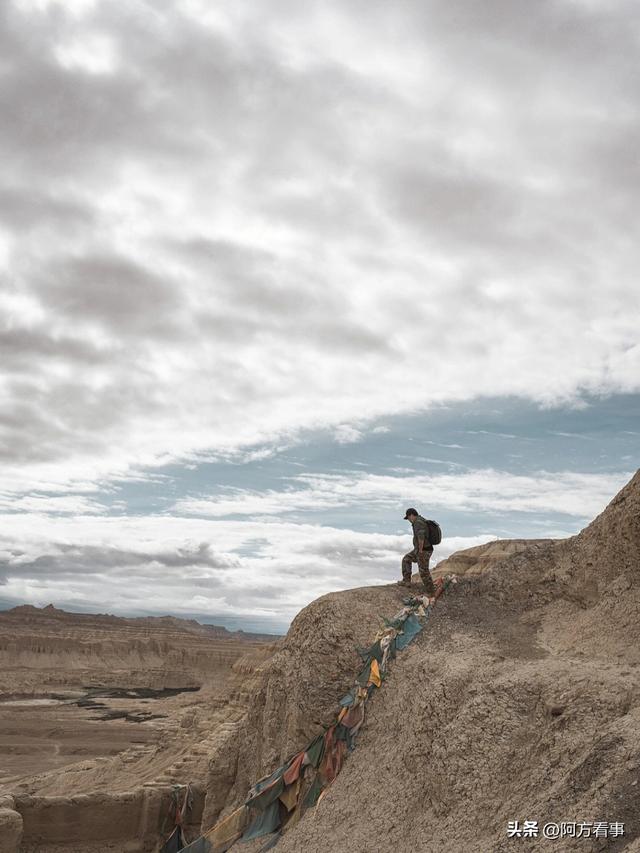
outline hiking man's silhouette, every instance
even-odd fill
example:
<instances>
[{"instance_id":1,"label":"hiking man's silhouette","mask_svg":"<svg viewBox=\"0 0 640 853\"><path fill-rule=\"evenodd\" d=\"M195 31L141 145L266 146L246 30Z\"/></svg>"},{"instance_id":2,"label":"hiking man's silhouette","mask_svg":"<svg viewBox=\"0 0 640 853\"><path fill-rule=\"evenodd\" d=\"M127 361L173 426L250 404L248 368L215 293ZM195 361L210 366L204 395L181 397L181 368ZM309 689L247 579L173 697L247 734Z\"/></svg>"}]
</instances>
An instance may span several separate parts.
<instances>
[{"instance_id":1,"label":"hiking man's silhouette","mask_svg":"<svg viewBox=\"0 0 640 853\"><path fill-rule=\"evenodd\" d=\"M429 561L433 552L428 521L417 513L416 508L408 508L405 513L404 519L410 521L413 529L413 549L404 556L401 563L403 579L398 584L411 587L412 565L415 561L418 565L419 573L427 595L431 596L435 595L435 587L429 571Z\"/></svg>"}]
</instances>

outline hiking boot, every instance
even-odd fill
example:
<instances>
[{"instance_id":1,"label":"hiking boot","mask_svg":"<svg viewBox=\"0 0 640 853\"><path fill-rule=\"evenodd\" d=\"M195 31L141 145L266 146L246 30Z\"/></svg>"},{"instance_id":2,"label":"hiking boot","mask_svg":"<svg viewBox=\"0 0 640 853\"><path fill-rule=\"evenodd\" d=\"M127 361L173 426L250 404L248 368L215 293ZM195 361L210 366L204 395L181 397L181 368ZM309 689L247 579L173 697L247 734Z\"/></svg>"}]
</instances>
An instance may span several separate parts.
<instances>
[{"instance_id":1,"label":"hiking boot","mask_svg":"<svg viewBox=\"0 0 640 853\"><path fill-rule=\"evenodd\" d=\"M397 584L398 585L410 588L411 586L411 581L410 581L401 580L396 582Z\"/></svg>"}]
</instances>

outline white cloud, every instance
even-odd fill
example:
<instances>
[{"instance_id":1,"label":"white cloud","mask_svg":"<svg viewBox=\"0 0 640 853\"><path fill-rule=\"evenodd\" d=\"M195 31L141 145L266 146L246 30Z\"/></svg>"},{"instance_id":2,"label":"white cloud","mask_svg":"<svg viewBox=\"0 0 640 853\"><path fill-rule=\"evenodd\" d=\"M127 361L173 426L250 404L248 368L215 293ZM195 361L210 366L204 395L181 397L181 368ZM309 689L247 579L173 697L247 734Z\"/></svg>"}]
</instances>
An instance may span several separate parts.
<instances>
[{"instance_id":1,"label":"white cloud","mask_svg":"<svg viewBox=\"0 0 640 853\"><path fill-rule=\"evenodd\" d=\"M93 74L103 74L112 73L116 70L118 63L117 51L113 40L100 34L83 33L82 38L68 41L55 47L54 54L56 58L64 68L71 69L79 68Z\"/></svg>"},{"instance_id":2,"label":"white cloud","mask_svg":"<svg viewBox=\"0 0 640 853\"><path fill-rule=\"evenodd\" d=\"M343 507L367 506L392 510L409 502L434 510L471 511L478 513L499 513L514 512L560 514L589 519L601 511L611 498L632 477L632 472L619 474L588 474L572 472L539 472L529 475L519 475L491 469L482 469L460 473L424 475L416 474L409 469L398 469L391 473L383 474L356 472L345 474L303 474L293 477L300 487L281 492L270 490L264 493L243 491L226 497L180 499L173 509L183 514L222 517L235 514L248 515L283 515L287 513Z\"/></svg>"},{"instance_id":3,"label":"white cloud","mask_svg":"<svg viewBox=\"0 0 640 853\"><path fill-rule=\"evenodd\" d=\"M0 451L9 477L23 490L114 476L149 465L289 440L304 429L331 428L338 442L357 441L372 419L481 395L520 395L545 403L576 402L582 392L637 391L640 376L638 250L633 139L637 129L636 48L624 19L631 8L572 7L558 1L531 9L518 3L458 22L445 1L369 8L365 20L356 4L274 2L259 10L247 1L201 14L199 2L152 7L134 4L42 3L10 6L0 38L5 64L5 132L0 143L6 170L0 188L13 302L31 306L0 328L3 371ZM615 55L602 46L603 31L617 44ZM571 44L552 35L571 30ZM65 44L66 68L55 58Z\"/></svg>"},{"instance_id":4,"label":"white cloud","mask_svg":"<svg viewBox=\"0 0 640 853\"><path fill-rule=\"evenodd\" d=\"M263 493L257 492L243 491L220 497L195 499L185 498L178 500L173 508L175 512L187 515L198 515L206 517L224 517L232 515L281 515L291 512L309 510L318 510L338 507L344 502L340 496L327 492L323 494L320 489L297 490L286 491L269 490Z\"/></svg>"},{"instance_id":5,"label":"white cloud","mask_svg":"<svg viewBox=\"0 0 640 853\"><path fill-rule=\"evenodd\" d=\"M51 601L113 612L164 612L245 618L249 623L283 627L308 602L320 595L339 589L392 582L400 577L400 556L412 546L410 536L364 533L316 525L257 521L212 521L171 517L46 519L25 514L0 517L0 522L12 521L12 541L0 541L0 594L4 600L26 601L41 606ZM495 538L490 534L450 539L437 549L436 559L442 559L459 548L470 547ZM126 578L126 600L118 591Z\"/></svg>"},{"instance_id":6,"label":"white cloud","mask_svg":"<svg viewBox=\"0 0 640 853\"><path fill-rule=\"evenodd\" d=\"M399 511L409 502L436 519L451 511L473 512L488 532L473 536L450 536L444 524L444 542L435 551L434 564L455 551L493 539L494 514L530 513L533 536L569 535L583 519L599 513L627 476L565 473L518 476L488 469L455 475L393 476L355 472L348 475L298 476L299 489L286 492L237 492L230 498L178 502L168 516L115 517L56 514L64 504L51 503L49 515L36 506L0 517L4 538L0 540L0 595L5 600L65 603L95 609L209 614L244 618L254 623L283 626L304 605L323 593L351 587L391 582L398 577L400 557L411 547L410 532ZM397 534L358 531L305 522L305 512L330 508L347 509L357 507L397 514ZM540 519L542 515L565 515L568 531ZM126 578L126 603L119 591Z\"/></svg>"},{"instance_id":7,"label":"white cloud","mask_svg":"<svg viewBox=\"0 0 640 853\"><path fill-rule=\"evenodd\" d=\"M544 472L524 477L487 469L426 476L413 472L301 476L285 491L255 489L177 499L173 517L140 520L104 518L98 494L155 466L216 460L257 463L321 429L346 446L389 428L371 424L459 400L505 395L580 407L582 394L640 390L638 168L634 141L639 130L635 5L488 3L481 16L443 0L371 5L328 1L217 4L20 0L3 8L1 19L3 126L0 142L0 460L10 562L23 572L7 576L2 594L46 603L47 596L89 603L98 594L116 607L112 548L137 566L127 587L136 606L171 608L177 602L240 609L247 576L261 588L249 606L288 613L319 591L395 574L400 541L288 522L300 513L366 504L391 513L411 502L438 511L552 513L580 519L594 515L623 482L623 476ZM157 559L190 543L212 542L221 560L211 565L198 556L182 587ZM65 548L74 547L75 572L60 572ZM509 450L515 437L506 430L497 434ZM263 538L258 556L241 551Z\"/></svg>"},{"instance_id":8,"label":"white cloud","mask_svg":"<svg viewBox=\"0 0 640 853\"><path fill-rule=\"evenodd\" d=\"M6 495L0 494L0 510L6 511L51 514L59 513L72 515L101 514L106 511L105 505L84 495L50 495L30 494L17 497L10 494Z\"/></svg>"},{"instance_id":9,"label":"white cloud","mask_svg":"<svg viewBox=\"0 0 640 853\"><path fill-rule=\"evenodd\" d=\"M335 440L340 444L346 444L355 443L361 440L364 434L359 430L352 426L347 424L341 424L337 426L334 434Z\"/></svg>"}]
</instances>

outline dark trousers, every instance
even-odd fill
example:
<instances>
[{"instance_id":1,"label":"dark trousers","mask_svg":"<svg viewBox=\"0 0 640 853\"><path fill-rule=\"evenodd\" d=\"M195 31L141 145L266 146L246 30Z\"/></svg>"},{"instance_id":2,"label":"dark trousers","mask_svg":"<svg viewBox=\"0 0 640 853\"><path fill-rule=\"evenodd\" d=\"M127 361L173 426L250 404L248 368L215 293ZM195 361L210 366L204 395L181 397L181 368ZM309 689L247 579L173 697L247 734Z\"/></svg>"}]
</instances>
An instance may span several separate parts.
<instances>
[{"instance_id":1,"label":"dark trousers","mask_svg":"<svg viewBox=\"0 0 640 853\"><path fill-rule=\"evenodd\" d=\"M411 581L413 563L418 563L419 572L426 592L430 595L435 594L435 587L429 571L429 561L433 551L433 546L424 547L422 554L418 554L417 549L413 549L402 558L402 573L404 582Z\"/></svg>"}]
</instances>

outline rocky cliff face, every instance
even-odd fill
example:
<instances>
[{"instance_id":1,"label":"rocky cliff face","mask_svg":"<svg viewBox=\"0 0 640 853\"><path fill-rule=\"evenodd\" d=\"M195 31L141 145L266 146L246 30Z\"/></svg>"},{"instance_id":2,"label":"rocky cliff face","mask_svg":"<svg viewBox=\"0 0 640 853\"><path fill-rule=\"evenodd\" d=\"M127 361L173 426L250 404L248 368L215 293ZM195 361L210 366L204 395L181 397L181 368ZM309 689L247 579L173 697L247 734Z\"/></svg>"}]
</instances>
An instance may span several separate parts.
<instances>
[{"instance_id":1,"label":"rocky cliff face","mask_svg":"<svg viewBox=\"0 0 640 853\"><path fill-rule=\"evenodd\" d=\"M358 747L316 810L285 835L277 848L284 853L361 853L512 850L514 841L506 837L508 820L537 820L541 831L546 821L625 822L626 839L608 840L606 850L640 850L640 471L592 524L570 540L518 543L511 554L500 553L477 574L469 574L439 603L428 629L396 660L386 683L372 700ZM255 671L245 714L223 749L211 755L203 828L244 798L249 784L306 744L335 713L339 696L350 684L359 662L354 647L370 642L382 619L396 611L400 594L396 588L382 587L329 595L319 599L299 614L279 651ZM536 850L604 850L602 838L549 840L538 838Z\"/></svg>"},{"instance_id":2,"label":"rocky cliff face","mask_svg":"<svg viewBox=\"0 0 640 853\"><path fill-rule=\"evenodd\" d=\"M0 796L0 853L14 853L18 850L22 838L23 828L23 823L21 815L15 809L15 802L13 798L8 796Z\"/></svg>"},{"instance_id":3,"label":"rocky cliff face","mask_svg":"<svg viewBox=\"0 0 640 853\"><path fill-rule=\"evenodd\" d=\"M334 715L338 701L350 684L359 662L356 647L367 645L379 627L382 618L398 609L400 590L395 584L391 587L364 588L323 596L304 609L295 619L285 639L268 660L256 669L242 687L244 714L236 728L211 756L203 827L212 825L222 810L243 801L251 784L278 765L284 757L306 745Z\"/></svg>"}]
</instances>

